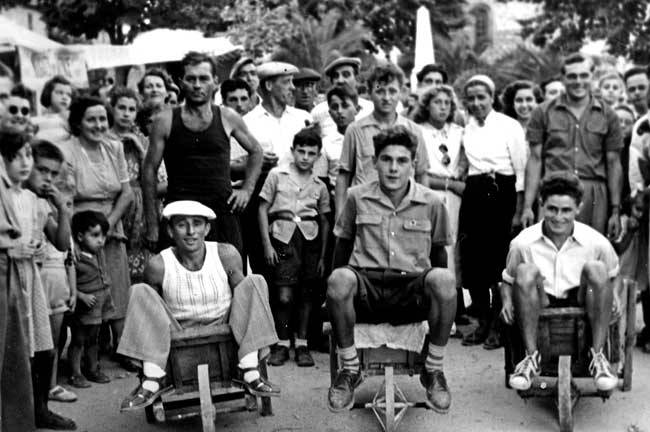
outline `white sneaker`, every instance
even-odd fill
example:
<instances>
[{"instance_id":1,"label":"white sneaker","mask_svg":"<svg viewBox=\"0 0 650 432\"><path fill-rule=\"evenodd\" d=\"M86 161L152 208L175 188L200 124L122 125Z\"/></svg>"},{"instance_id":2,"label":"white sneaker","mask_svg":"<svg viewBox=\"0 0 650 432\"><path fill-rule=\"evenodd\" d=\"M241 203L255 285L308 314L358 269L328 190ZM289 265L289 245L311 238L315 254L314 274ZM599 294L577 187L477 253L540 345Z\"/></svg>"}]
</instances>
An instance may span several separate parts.
<instances>
[{"instance_id":1,"label":"white sneaker","mask_svg":"<svg viewBox=\"0 0 650 432\"><path fill-rule=\"evenodd\" d=\"M523 391L530 389L532 383L532 379L540 374L539 362L540 356L537 350L532 354L527 355L524 359L518 363L513 374L512 373L509 379L509 383L512 388Z\"/></svg>"},{"instance_id":2,"label":"white sneaker","mask_svg":"<svg viewBox=\"0 0 650 432\"><path fill-rule=\"evenodd\" d=\"M589 366L589 370L594 379L596 388L600 391L611 391L618 385L618 379L616 375L613 371L610 364L601 350L596 353L592 347L591 350L592 360Z\"/></svg>"}]
</instances>

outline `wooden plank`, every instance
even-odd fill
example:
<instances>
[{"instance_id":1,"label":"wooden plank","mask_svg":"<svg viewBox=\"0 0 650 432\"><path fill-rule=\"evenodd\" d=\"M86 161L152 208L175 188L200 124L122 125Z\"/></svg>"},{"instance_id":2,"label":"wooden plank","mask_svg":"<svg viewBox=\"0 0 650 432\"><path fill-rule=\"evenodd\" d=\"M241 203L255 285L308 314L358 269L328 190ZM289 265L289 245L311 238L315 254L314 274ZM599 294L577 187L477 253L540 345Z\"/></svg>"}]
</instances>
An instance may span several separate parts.
<instances>
[{"instance_id":1,"label":"wooden plank","mask_svg":"<svg viewBox=\"0 0 650 432\"><path fill-rule=\"evenodd\" d=\"M263 416L269 416L273 415L273 413L271 397L261 397L262 404L262 408L260 414ZM261 360L259 364L260 374L263 378L268 379L268 372L267 367L266 360Z\"/></svg>"},{"instance_id":2,"label":"wooden plank","mask_svg":"<svg viewBox=\"0 0 650 432\"><path fill-rule=\"evenodd\" d=\"M624 280L624 283L627 283L627 300L626 304L627 312L627 316L625 340L625 360L623 374L623 383L622 390L627 391L631 390L632 386L633 360L633 351L635 343L636 302L636 293L637 283L634 281Z\"/></svg>"},{"instance_id":3,"label":"wooden plank","mask_svg":"<svg viewBox=\"0 0 650 432\"><path fill-rule=\"evenodd\" d=\"M573 432L573 417L572 412L573 404L571 392L571 356L560 356L558 363L558 417L561 432Z\"/></svg>"},{"instance_id":4,"label":"wooden plank","mask_svg":"<svg viewBox=\"0 0 650 432\"><path fill-rule=\"evenodd\" d=\"M229 324L218 324L220 325L200 326L187 328L177 332L172 332L172 341L180 341L190 339L197 339L202 337L219 336L233 336Z\"/></svg>"},{"instance_id":5,"label":"wooden plank","mask_svg":"<svg viewBox=\"0 0 650 432\"><path fill-rule=\"evenodd\" d=\"M218 357L220 366L218 371L215 371L217 379L224 381L233 379L232 372L230 366L230 357L227 351L231 347L222 342L217 345L218 353Z\"/></svg>"},{"instance_id":6,"label":"wooden plank","mask_svg":"<svg viewBox=\"0 0 650 432\"><path fill-rule=\"evenodd\" d=\"M197 367L198 375L200 400L202 424L203 428L203 432L214 432L216 431L214 419L215 420L214 408L212 401L210 386L209 370L207 364L202 364Z\"/></svg>"},{"instance_id":7,"label":"wooden plank","mask_svg":"<svg viewBox=\"0 0 650 432\"><path fill-rule=\"evenodd\" d=\"M395 404L394 383L393 370L392 366L385 366L385 405L386 403L385 412L385 428L386 432L395 432Z\"/></svg>"}]
</instances>

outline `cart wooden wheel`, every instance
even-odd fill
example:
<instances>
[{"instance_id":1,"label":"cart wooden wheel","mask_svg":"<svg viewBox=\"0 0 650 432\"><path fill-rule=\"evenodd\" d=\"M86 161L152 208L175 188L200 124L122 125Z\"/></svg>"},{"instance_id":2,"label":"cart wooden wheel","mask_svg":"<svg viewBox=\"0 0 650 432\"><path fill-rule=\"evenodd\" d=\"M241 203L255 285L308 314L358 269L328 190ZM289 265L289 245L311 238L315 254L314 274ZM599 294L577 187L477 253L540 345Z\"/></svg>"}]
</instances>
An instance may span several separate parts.
<instances>
[{"instance_id":1,"label":"cart wooden wheel","mask_svg":"<svg viewBox=\"0 0 650 432\"><path fill-rule=\"evenodd\" d=\"M385 375L385 428L386 432L396 432L395 413L395 401L393 367L391 366L386 366L384 371Z\"/></svg>"},{"instance_id":2,"label":"cart wooden wheel","mask_svg":"<svg viewBox=\"0 0 650 432\"><path fill-rule=\"evenodd\" d=\"M200 407L203 432L215 432L215 410L212 401L208 364L202 364L197 366L198 374L198 378L200 402Z\"/></svg>"},{"instance_id":3,"label":"cart wooden wheel","mask_svg":"<svg viewBox=\"0 0 650 432\"><path fill-rule=\"evenodd\" d=\"M573 432L573 415L572 417L573 400L571 392L571 383L572 379L571 370L571 356L563 355L559 357L558 364L558 383L557 387L558 397L558 417L561 432Z\"/></svg>"}]
</instances>

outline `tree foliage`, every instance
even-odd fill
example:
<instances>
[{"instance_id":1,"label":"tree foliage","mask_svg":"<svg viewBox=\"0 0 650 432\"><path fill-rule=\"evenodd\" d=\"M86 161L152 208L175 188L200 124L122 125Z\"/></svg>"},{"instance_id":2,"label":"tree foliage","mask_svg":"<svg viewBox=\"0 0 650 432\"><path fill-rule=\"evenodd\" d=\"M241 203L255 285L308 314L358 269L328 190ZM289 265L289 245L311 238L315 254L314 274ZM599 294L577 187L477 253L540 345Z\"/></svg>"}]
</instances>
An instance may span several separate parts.
<instances>
[{"instance_id":1,"label":"tree foliage","mask_svg":"<svg viewBox=\"0 0 650 432\"><path fill-rule=\"evenodd\" d=\"M522 23L524 27L522 37L532 36L532 41L538 46L563 53L580 50L585 40L607 39L611 54L625 56L637 62L647 63L650 55L650 20L646 19L647 2L636 0L575 0L570 2L563 0L531 0L543 4L543 13L537 17Z\"/></svg>"}]
</instances>

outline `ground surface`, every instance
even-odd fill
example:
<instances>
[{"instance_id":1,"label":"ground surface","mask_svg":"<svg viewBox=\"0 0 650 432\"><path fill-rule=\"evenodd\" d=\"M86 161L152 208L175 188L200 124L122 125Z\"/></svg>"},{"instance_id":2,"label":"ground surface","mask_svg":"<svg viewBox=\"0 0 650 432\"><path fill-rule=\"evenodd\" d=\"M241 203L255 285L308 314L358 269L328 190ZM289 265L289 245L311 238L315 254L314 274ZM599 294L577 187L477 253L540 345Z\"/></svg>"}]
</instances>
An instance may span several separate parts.
<instances>
[{"instance_id":1,"label":"ground surface","mask_svg":"<svg viewBox=\"0 0 650 432\"><path fill-rule=\"evenodd\" d=\"M486 351L479 347L463 347L457 338L450 341L445 361L446 374L453 396L452 408L447 415L439 415L430 410L418 409L408 410L399 430L412 432L437 431L558 431L554 402L537 399L524 402L515 392L504 387L503 350ZM326 408L326 397L329 384L328 359L326 354L317 353L315 368L298 369L293 362L279 368L270 368L269 374L272 381L282 386L282 397L274 400L274 417L261 417L254 413L225 414L217 417L217 430L239 432L265 431L272 432L305 431L329 432L348 431L377 431L381 430L371 410L354 410L348 413L332 414ZM92 388L77 391L81 400L72 404L51 403L52 409L76 419L80 431L99 432L128 432L201 431L200 421L195 419L152 425L146 423L144 412L119 413L120 400L136 386L136 376L125 374L113 364L105 360L105 368L114 381L106 385L94 384ZM582 398L575 407L575 431L650 432L650 356L635 348L633 390L627 393L617 392L605 403L599 398ZM396 381L410 400L422 400L424 393L417 377L399 376ZM373 377L366 380L357 392L357 401L369 401L381 382L381 378Z\"/></svg>"}]
</instances>

